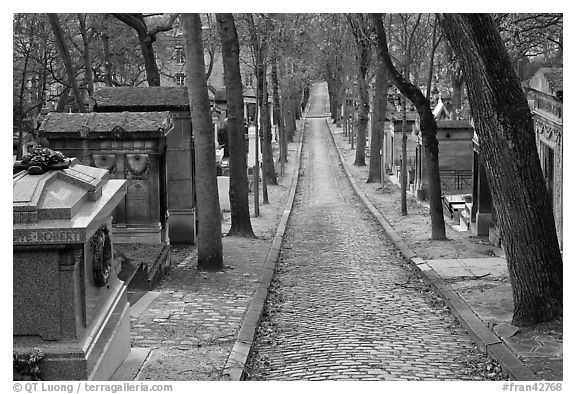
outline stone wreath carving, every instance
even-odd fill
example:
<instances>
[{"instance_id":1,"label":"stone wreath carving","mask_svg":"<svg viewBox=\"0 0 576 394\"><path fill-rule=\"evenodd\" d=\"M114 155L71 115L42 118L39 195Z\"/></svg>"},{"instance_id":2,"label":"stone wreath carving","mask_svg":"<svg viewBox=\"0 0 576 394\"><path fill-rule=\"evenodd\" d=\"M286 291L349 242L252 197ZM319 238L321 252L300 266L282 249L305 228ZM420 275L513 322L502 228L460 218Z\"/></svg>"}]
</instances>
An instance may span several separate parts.
<instances>
[{"instance_id":1,"label":"stone wreath carving","mask_svg":"<svg viewBox=\"0 0 576 394\"><path fill-rule=\"evenodd\" d=\"M111 174L115 172L116 168L116 154L92 154L92 163L91 165L99 168L103 168L108 170Z\"/></svg>"},{"instance_id":2,"label":"stone wreath carving","mask_svg":"<svg viewBox=\"0 0 576 394\"><path fill-rule=\"evenodd\" d=\"M112 254L112 248L109 230L106 225L103 224L96 232L90 241L90 245L92 253L93 263L93 273L96 286L101 287L108 285L111 270Z\"/></svg>"},{"instance_id":3,"label":"stone wreath carving","mask_svg":"<svg viewBox=\"0 0 576 394\"><path fill-rule=\"evenodd\" d=\"M140 179L144 177L146 173L149 168L149 154L126 154L125 159L125 168L127 171L127 176L128 174L133 178Z\"/></svg>"}]
</instances>

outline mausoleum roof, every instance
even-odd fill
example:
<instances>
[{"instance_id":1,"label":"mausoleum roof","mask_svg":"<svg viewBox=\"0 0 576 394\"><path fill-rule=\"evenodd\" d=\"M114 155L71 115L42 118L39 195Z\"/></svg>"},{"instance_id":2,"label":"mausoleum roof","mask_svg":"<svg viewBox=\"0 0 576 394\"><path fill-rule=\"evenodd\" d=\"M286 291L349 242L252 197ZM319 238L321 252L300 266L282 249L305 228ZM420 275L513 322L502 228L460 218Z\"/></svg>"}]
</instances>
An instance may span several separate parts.
<instances>
[{"instance_id":1,"label":"mausoleum roof","mask_svg":"<svg viewBox=\"0 0 576 394\"><path fill-rule=\"evenodd\" d=\"M439 129L472 129L473 127L468 121L464 120L437 120L436 122L438 130Z\"/></svg>"},{"instance_id":2,"label":"mausoleum roof","mask_svg":"<svg viewBox=\"0 0 576 394\"><path fill-rule=\"evenodd\" d=\"M187 90L186 86L179 86L175 87L110 87L98 88L94 93L92 97L95 103L93 109L100 112L105 111L140 110L189 110L189 102Z\"/></svg>"},{"instance_id":3,"label":"mausoleum roof","mask_svg":"<svg viewBox=\"0 0 576 394\"><path fill-rule=\"evenodd\" d=\"M80 113L60 113L54 112L47 114L42 123L39 130L45 133L78 133L82 134L99 133L118 133L145 134L151 136L158 136L165 135L172 127L172 117L168 111L161 112L102 112Z\"/></svg>"},{"instance_id":4,"label":"mausoleum roof","mask_svg":"<svg viewBox=\"0 0 576 394\"><path fill-rule=\"evenodd\" d=\"M174 86L172 87L102 87L97 89L92 96L94 103L93 107L96 112L136 111L164 111L168 110L177 111L189 111L189 99L186 86ZM225 89L218 89L208 83L208 91L210 100L218 102L226 102Z\"/></svg>"},{"instance_id":5,"label":"mausoleum roof","mask_svg":"<svg viewBox=\"0 0 576 394\"><path fill-rule=\"evenodd\" d=\"M415 121L419 119L419 115L417 111L407 111L406 113L406 117L407 121ZM390 114L390 118L395 121L402 121L403 117L403 113L399 111L397 111Z\"/></svg>"}]
</instances>

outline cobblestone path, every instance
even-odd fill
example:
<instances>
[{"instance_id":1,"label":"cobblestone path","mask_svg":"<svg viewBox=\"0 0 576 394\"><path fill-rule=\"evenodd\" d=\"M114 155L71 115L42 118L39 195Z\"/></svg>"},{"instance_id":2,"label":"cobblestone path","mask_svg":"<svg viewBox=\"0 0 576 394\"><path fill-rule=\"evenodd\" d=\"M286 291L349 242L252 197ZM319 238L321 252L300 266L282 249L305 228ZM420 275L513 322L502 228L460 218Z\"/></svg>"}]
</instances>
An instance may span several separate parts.
<instances>
[{"instance_id":1,"label":"cobblestone path","mask_svg":"<svg viewBox=\"0 0 576 394\"><path fill-rule=\"evenodd\" d=\"M321 116L325 114L326 92L316 88L306 125L301 172L294 206L267 306L267 313L259 328L249 367L249 378L267 380L442 380L479 379L463 372L466 368L465 360L475 351L472 342L456 321L416 277L387 237L354 195L340 164L325 121Z\"/></svg>"}]
</instances>

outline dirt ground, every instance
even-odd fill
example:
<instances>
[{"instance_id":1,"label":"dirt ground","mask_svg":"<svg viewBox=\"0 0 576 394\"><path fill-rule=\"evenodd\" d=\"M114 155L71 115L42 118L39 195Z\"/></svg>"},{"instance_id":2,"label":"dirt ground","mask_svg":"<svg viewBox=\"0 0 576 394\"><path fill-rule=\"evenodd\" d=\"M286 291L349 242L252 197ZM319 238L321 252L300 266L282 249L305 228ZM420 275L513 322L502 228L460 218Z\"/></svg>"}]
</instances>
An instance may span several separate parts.
<instances>
[{"instance_id":1,"label":"dirt ground","mask_svg":"<svg viewBox=\"0 0 576 394\"><path fill-rule=\"evenodd\" d=\"M469 258L473 257L501 255L501 250L488 242L488 237L478 237L466 232L458 232L450 226L446 226L447 241L431 240L431 229L430 216L427 208L419 204L410 193L407 197L407 204L408 216L402 216L400 202L401 193L398 187L390 181L386 180L383 187L380 183L366 183L368 176L368 167L362 167L350 166L353 175L358 181L358 185L368 198L385 216L388 221L410 246L414 252L425 260L438 259ZM352 156L353 151L347 148L346 153L347 158Z\"/></svg>"}]
</instances>

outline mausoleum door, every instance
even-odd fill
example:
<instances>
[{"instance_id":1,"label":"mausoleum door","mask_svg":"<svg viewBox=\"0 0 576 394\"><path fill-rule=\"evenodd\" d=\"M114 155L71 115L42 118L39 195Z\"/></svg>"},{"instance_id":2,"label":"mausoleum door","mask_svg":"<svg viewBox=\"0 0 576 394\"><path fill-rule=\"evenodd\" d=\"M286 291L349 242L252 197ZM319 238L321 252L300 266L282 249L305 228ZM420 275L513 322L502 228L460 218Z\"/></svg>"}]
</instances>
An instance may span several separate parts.
<instances>
[{"instance_id":1,"label":"mausoleum door","mask_svg":"<svg viewBox=\"0 0 576 394\"><path fill-rule=\"evenodd\" d=\"M554 150L542 143L541 152L541 160L546 186L551 203L554 209Z\"/></svg>"}]
</instances>

